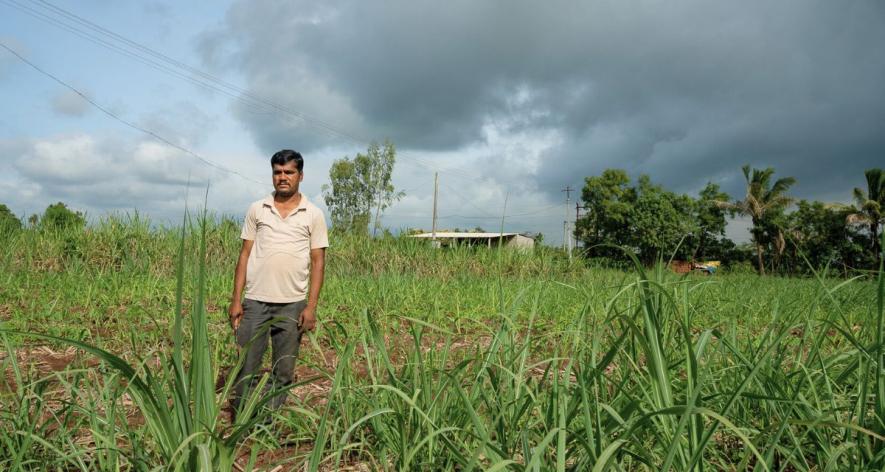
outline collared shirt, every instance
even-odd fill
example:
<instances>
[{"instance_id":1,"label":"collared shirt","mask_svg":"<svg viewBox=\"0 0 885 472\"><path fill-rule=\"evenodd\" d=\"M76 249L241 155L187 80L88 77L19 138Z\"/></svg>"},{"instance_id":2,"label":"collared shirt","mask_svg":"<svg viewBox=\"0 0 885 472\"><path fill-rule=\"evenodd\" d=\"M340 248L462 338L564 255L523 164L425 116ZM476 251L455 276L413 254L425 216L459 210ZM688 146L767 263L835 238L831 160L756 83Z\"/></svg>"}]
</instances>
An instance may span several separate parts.
<instances>
[{"instance_id":1,"label":"collared shirt","mask_svg":"<svg viewBox=\"0 0 885 472\"><path fill-rule=\"evenodd\" d=\"M307 197L302 193L300 202L297 208L283 219L275 206L272 195L253 203L246 214L241 234L241 239L254 241L247 265L245 297L249 299L272 303L289 303L304 300L307 295L310 258L310 250L328 247L328 234L324 216L321 210L308 201Z\"/></svg>"}]
</instances>

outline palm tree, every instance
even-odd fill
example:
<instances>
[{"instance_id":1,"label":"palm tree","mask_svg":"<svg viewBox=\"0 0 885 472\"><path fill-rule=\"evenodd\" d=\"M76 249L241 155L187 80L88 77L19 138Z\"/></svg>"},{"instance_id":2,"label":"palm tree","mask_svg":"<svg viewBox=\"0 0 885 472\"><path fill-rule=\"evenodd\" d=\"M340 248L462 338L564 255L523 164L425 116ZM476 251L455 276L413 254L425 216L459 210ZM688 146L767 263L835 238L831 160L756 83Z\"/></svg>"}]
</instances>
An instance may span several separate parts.
<instances>
[{"instance_id":1,"label":"palm tree","mask_svg":"<svg viewBox=\"0 0 885 472\"><path fill-rule=\"evenodd\" d=\"M868 224L872 242L872 247L877 263L880 261L881 255L879 236L879 226L885 218L885 171L881 169L870 169L864 172L867 182L867 190L860 188L855 188L853 192L856 207L852 207L853 212L847 216L850 223L861 223Z\"/></svg>"},{"instance_id":2,"label":"palm tree","mask_svg":"<svg viewBox=\"0 0 885 472\"><path fill-rule=\"evenodd\" d=\"M758 272L764 276L764 267L763 258L764 246L763 242L764 234L764 219L767 214L785 207L795 199L784 194L797 180L792 177L781 178L771 183L774 168L756 169L746 164L742 169L747 183L747 190L746 197L742 200L731 203L723 202L722 206L752 219L753 227L751 231L752 237L757 250Z\"/></svg>"}]
</instances>

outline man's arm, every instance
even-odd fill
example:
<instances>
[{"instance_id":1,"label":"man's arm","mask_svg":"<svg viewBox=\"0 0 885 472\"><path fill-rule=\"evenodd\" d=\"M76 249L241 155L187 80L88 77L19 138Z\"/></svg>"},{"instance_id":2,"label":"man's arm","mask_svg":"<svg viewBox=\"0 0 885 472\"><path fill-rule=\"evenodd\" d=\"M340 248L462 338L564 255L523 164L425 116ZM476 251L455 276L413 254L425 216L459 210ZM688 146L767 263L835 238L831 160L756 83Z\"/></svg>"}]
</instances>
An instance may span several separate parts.
<instances>
[{"instance_id":1,"label":"man's arm","mask_svg":"<svg viewBox=\"0 0 885 472\"><path fill-rule=\"evenodd\" d=\"M325 248L310 249L310 258L311 260L309 290L307 304L301 315L299 322L300 326L303 330L309 331L314 329L316 322L316 311L320 293L324 279L324 268Z\"/></svg>"},{"instance_id":2,"label":"man's arm","mask_svg":"<svg viewBox=\"0 0 885 472\"><path fill-rule=\"evenodd\" d=\"M234 280L233 292L229 309L229 318L232 328L236 331L243 316L242 297L243 289L245 288L248 259L255 241L244 239L236 266Z\"/></svg>"}]
</instances>

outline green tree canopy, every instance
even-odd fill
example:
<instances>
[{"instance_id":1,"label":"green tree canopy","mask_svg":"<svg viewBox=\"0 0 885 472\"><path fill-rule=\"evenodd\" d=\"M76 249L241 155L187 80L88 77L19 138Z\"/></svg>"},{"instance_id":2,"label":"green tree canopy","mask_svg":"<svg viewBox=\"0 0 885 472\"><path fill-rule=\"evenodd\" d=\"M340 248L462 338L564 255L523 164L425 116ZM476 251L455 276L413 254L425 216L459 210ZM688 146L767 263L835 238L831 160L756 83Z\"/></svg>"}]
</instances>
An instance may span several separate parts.
<instances>
[{"instance_id":1,"label":"green tree canopy","mask_svg":"<svg viewBox=\"0 0 885 472\"><path fill-rule=\"evenodd\" d=\"M588 256L627 261L617 246L629 248L645 263L652 262L662 255L698 261L718 259L726 264L754 259L759 273L803 273L828 267L847 275L859 270L877 269L882 247L876 237L882 234L882 225L885 221L885 170L871 169L865 172L867 189L854 189L854 206L801 200L793 207L794 199L787 193L796 181L791 177L775 179L773 168L757 169L745 165L742 169L746 182L746 194L742 200L734 201L714 183L708 183L695 198L669 191L643 175L633 183L624 170L607 169L601 175L586 177L582 195L586 214L576 222L575 236L584 244ZM725 237L728 214L741 214L752 219L752 243L739 246Z\"/></svg>"},{"instance_id":2,"label":"green tree canopy","mask_svg":"<svg viewBox=\"0 0 885 472\"><path fill-rule=\"evenodd\" d=\"M797 210L785 216L788 242L783 264L783 271L794 273L807 273L810 267L816 269L828 266L846 271L869 266L871 255L864 250L864 238L850 225L846 224L847 215L853 210L849 207L831 205L817 201L810 202L802 200L797 203Z\"/></svg>"},{"instance_id":3,"label":"green tree canopy","mask_svg":"<svg viewBox=\"0 0 885 472\"><path fill-rule=\"evenodd\" d=\"M684 239L695 231L697 225L693 219L694 202L692 198L685 195L680 195L666 190L659 185L652 184L649 178L643 174L639 179L636 189L633 193L636 197L631 218L629 223L631 238L627 238L637 250L641 260L647 263L653 262L657 257L674 255L682 260L687 257L689 248L684 244Z\"/></svg>"},{"instance_id":4,"label":"green tree canopy","mask_svg":"<svg viewBox=\"0 0 885 472\"><path fill-rule=\"evenodd\" d=\"M7 231L13 231L21 229L22 223L20 219L4 204L0 204L0 233Z\"/></svg>"},{"instance_id":5,"label":"green tree canopy","mask_svg":"<svg viewBox=\"0 0 885 472\"><path fill-rule=\"evenodd\" d=\"M698 202L689 196L675 193L651 182L648 176L640 176L634 187L625 171L616 169L607 169L600 175L586 178L582 194L586 215L577 221L575 234L588 250L589 255L623 259L621 251L608 246L623 246L634 250L642 261L648 263L663 255L668 257L674 255L679 258L690 258L699 243L699 234L707 234L707 245L724 233L725 221L723 211L710 202L724 196L715 185L704 190L707 200L701 211Z\"/></svg>"},{"instance_id":6,"label":"green tree canopy","mask_svg":"<svg viewBox=\"0 0 885 472\"><path fill-rule=\"evenodd\" d=\"M63 202L58 202L47 207L40 221L41 228L53 230L60 230L76 228L82 228L86 224L85 216L80 212L70 210Z\"/></svg>"},{"instance_id":7,"label":"green tree canopy","mask_svg":"<svg viewBox=\"0 0 885 472\"><path fill-rule=\"evenodd\" d=\"M865 171L867 189L855 188L853 192L855 204L848 216L849 222L866 224L870 234L872 250L877 262L881 257L881 250L879 238L879 228L885 219L885 170L876 168Z\"/></svg>"},{"instance_id":8,"label":"green tree canopy","mask_svg":"<svg viewBox=\"0 0 885 472\"><path fill-rule=\"evenodd\" d=\"M695 232L692 236L690 244L694 251L694 259L723 258L722 249L720 243L725 235L725 231L727 226L726 211L720 203L730 201L730 196L721 190L719 185L709 182L699 193L699 197L694 208L695 225Z\"/></svg>"},{"instance_id":9,"label":"green tree canopy","mask_svg":"<svg viewBox=\"0 0 885 472\"><path fill-rule=\"evenodd\" d=\"M630 186L630 180L625 170L615 169L606 169L601 175L587 177L582 192L583 206L586 212L585 216L577 220L575 227L575 237L581 240L591 256L602 256L620 258L619 252L615 249L600 245L620 245L625 243L629 237L629 231L627 224L632 215L635 198L635 189Z\"/></svg>"},{"instance_id":10,"label":"green tree canopy","mask_svg":"<svg viewBox=\"0 0 885 472\"><path fill-rule=\"evenodd\" d=\"M373 208L376 212L375 229L379 227L379 216L382 211L404 196L404 192L396 192L391 180L396 154L393 143L386 141L382 147L372 142L365 154L359 153L352 159L345 157L334 162L330 170L330 184L323 185L324 200L329 209L333 228L338 231L362 234L366 233Z\"/></svg>"},{"instance_id":11,"label":"green tree canopy","mask_svg":"<svg viewBox=\"0 0 885 472\"><path fill-rule=\"evenodd\" d=\"M772 181L774 168L756 169L746 164L742 169L746 182L746 195L743 200L723 204L724 208L730 209L742 215L750 217L752 221L751 233L757 252L757 268L760 274L765 274L763 254L767 243L771 242L775 246L778 253L784 250L783 237L777 225L771 224L775 216L779 215L794 199L785 193L796 181L793 177L787 177Z\"/></svg>"}]
</instances>

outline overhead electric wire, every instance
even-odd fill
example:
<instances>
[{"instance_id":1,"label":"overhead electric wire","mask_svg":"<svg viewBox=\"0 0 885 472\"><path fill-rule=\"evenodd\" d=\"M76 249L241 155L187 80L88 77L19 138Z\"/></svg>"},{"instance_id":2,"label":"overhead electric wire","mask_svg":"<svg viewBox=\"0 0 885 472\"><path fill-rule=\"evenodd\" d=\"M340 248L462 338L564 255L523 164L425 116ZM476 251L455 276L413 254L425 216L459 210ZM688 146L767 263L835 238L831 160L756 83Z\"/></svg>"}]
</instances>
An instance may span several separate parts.
<instances>
[{"instance_id":1,"label":"overhead electric wire","mask_svg":"<svg viewBox=\"0 0 885 472\"><path fill-rule=\"evenodd\" d=\"M0 40L0 47L6 50L18 59L40 73L72 91L78 95L88 103L106 115L119 122L131 128L146 134L167 145L194 157L205 164L221 171L238 176L248 181L264 186L266 184L251 178L239 172L216 163L202 156L186 147L173 142L153 131L135 124L121 117L94 101L81 91L49 72L41 68L11 48Z\"/></svg>"},{"instance_id":2,"label":"overhead electric wire","mask_svg":"<svg viewBox=\"0 0 885 472\"><path fill-rule=\"evenodd\" d=\"M496 217L491 217L467 215L451 214L438 216L437 219L455 219L476 220L499 221L503 218L500 216ZM524 216L514 215L508 215L504 217L505 220L524 220L528 219L533 220L538 220L547 219L555 217L561 218L561 215L551 214L547 215ZM427 214L417 215L391 214L383 214L381 218L410 219L428 219L430 218Z\"/></svg>"},{"instance_id":3,"label":"overhead electric wire","mask_svg":"<svg viewBox=\"0 0 885 472\"><path fill-rule=\"evenodd\" d=\"M15 0L0 0L1 2L62 28L83 38L127 56L153 68L194 84L225 95L255 109L269 108L274 112L294 117L307 124L362 146L371 141L340 128L330 123L266 99L216 76L196 68L110 30L76 14L45 0L31 0L31 3L105 37L121 43L139 52L127 50L86 32L76 26L59 20L25 5ZM483 182L490 178L479 178L457 168L440 168L404 151L400 156L430 170L452 175L465 179ZM144 56L146 54L169 65L164 65ZM187 71L187 75L175 70L169 66ZM210 83L197 79L193 76L201 77ZM505 184L512 184L512 182L496 180Z\"/></svg>"},{"instance_id":4,"label":"overhead electric wire","mask_svg":"<svg viewBox=\"0 0 885 472\"><path fill-rule=\"evenodd\" d=\"M472 202L461 195L461 192L445 183L442 183L442 185L450 190L452 194L456 196L460 200L466 203L479 211L484 214L488 213L478 207ZM488 214L487 216L490 218L494 218L494 215Z\"/></svg>"},{"instance_id":5,"label":"overhead electric wire","mask_svg":"<svg viewBox=\"0 0 885 472\"><path fill-rule=\"evenodd\" d=\"M216 92L235 100L250 108L253 113L263 109L238 95L228 92L209 83L204 82L146 57L120 47L73 26L64 23L52 17L33 9L14 0L0 0L0 2L14 7L35 18L45 21L69 32L81 38L135 60L153 69L183 80L210 91Z\"/></svg>"},{"instance_id":6,"label":"overhead electric wire","mask_svg":"<svg viewBox=\"0 0 885 472\"><path fill-rule=\"evenodd\" d=\"M217 85L210 88L231 97L230 92L225 92L222 88L236 92L252 102L257 102L276 111L293 116L302 120L306 123L322 128L336 135L345 137L355 142L362 143L363 140L336 127L332 124L278 104L265 99L211 74L196 68L112 31L76 14L44 0L31 0L31 4L38 4L47 10L51 11L85 27L94 32L151 56L176 68L181 69L190 74L201 77ZM36 11L15 0L1 0L16 7ZM144 58L141 54L128 51L128 55L134 54ZM82 31L76 26L72 26L68 24L67 27ZM175 73L176 77L182 77L180 73ZM46 14L37 13L46 18ZM118 51L122 48L114 47ZM168 71L168 66L163 68ZM101 42L107 44L106 40Z\"/></svg>"},{"instance_id":7,"label":"overhead electric wire","mask_svg":"<svg viewBox=\"0 0 885 472\"><path fill-rule=\"evenodd\" d=\"M561 217L562 216L553 214L547 215L526 215L522 214L518 215L506 215L494 217L477 216L454 214L439 216L438 218L446 219L457 218L468 219L491 220L512 219L536 219L549 218L553 216Z\"/></svg>"},{"instance_id":8,"label":"overhead electric wire","mask_svg":"<svg viewBox=\"0 0 885 472\"><path fill-rule=\"evenodd\" d=\"M137 42L124 37L62 8L45 1L31 1L55 13L111 40L119 42L142 53L118 46L87 32L76 26L36 10L15 0L0 0L4 3L37 18L59 27L101 46L127 56L153 68L234 99L252 108L265 109L299 119L306 124L311 125L339 138L343 138L355 144L364 145L370 141L338 128L332 124L270 101L215 76L193 67ZM447 170L439 169L415 157L409 156L402 156L413 160L420 165L435 171L450 172ZM147 54L169 65L159 63L143 54ZM201 77L212 83L199 80L193 76ZM184 70L187 74L174 70L174 68Z\"/></svg>"},{"instance_id":9,"label":"overhead electric wire","mask_svg":"<svg viewBox=\"0 0 885 472\"><path fill-rule=\"evenodd\" d=\"M512 217L521 216L528 216L547 211L556 208L561 208L561 204L555 204L543 208L528 212L510 215L506 215L509 217L514 216Z\"/></svg>"},{"instance_id":10,"label":"overhead electric wire","mask_svg":"<svg viewBox=\"0 0 885 472\"><path fill-rule=\"evenodd\" d=\"M545 212L555 209L561 208L561 204L555 204L521 213L500 215L496 216L492 215L471 215L451 214L436 217L439 219L464 218L462 219L478 219L499 220L503 217L504 219L547 218L553 217L560 218L561 215L553 213L542 215L537 214ZM396 218L425 218L427 215L415 215L389 214L384 216Z\"/></svg>"},{"instance_id":11,"label":"overhead electric wire","mask_svg":"<svg viewBox=\"0 0 885 472\"><path fill-rule=\"evenodd\" d=\"M0 0L0 2L96 44L130 58L159 71L235 100L245 106L245 110L252 113L277 113L289 118L293 118L333 136L337 136L355 144L364 145L370 141L340 128L333 124L271 101L216 76L196 68L110 30L45 0L31 0L31 4L44 10L39 11L16 0ZM257 184L265 184L211 161L185 147L175 143L152 131L125 120L92 100L87 95L32 63L3 43L4 48L31 67L69 89L108 116L130 127L196 158L207 165ZM509 186L513 182L487 177L478 177L458 168L440 168L408 153L401 152L402 163L412 163L434 171L478 182L496 181ZM454 191L456 196L485 215L478 216L447 215L439 218L455 218L499 219L502 217L489 214ZM534 212L512 215L504 215L505 219L531 215L559 205L555 205ZM392 217L400 217L400 215L384 215Z\"/></svg>"}]
</instances>

